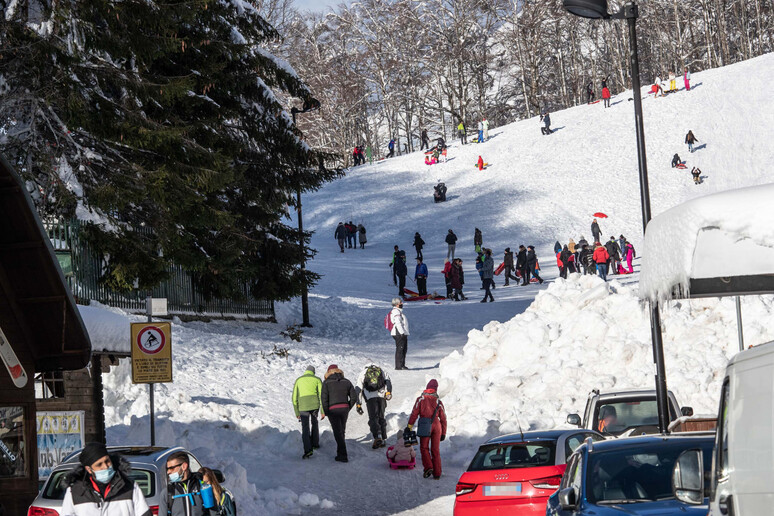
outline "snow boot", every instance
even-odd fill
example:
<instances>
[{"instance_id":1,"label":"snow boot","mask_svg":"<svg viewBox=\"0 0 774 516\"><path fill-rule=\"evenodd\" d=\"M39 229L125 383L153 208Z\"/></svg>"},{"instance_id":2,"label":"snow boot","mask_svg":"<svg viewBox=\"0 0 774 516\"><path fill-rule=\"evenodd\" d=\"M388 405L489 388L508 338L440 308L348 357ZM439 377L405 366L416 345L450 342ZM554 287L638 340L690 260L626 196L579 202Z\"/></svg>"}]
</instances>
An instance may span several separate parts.
<instances>
[{"instance_id":1,"label":"snow boot","mask_svg":"<svg viewBox=\"0 0 774 516\"><path fill-rule=\"evenodd\" d=\"M336 456L334 461L341 462L347 463L348 462L348 458L346 457L342 457Z\"/></svg>"},{"instance_id":2,"label":"snow boot","mask_svg":"<svg viewBox=\"0 0 774 516\"><path fill-rule=\"evenodd\" d=\"M375 438L373 443L372 445L372 449L377 449L383 446L384 446L384 442L381 439Z\"/></svg>"},{"instance_id":3,"label":"snow boot","mask_svg":"<svg viewBox=\"0 0 774 516\"><path fill-rule=\"evenodd\" d=\"M310 451L303 454L302 459L306 459L311 457L313 454L313 450L310 450Z\"/></svg>"},{"instance_id":4,"label":"snow boot","mask_svg":"<svg viewBox=\"0 0 774 516\"><path fill-rule=\"evenodd\" d=\"M428 478L433 475L433 471L432 468L430 469L425 469L423 475L424 478Z\"/></svg>"},{"instance_id":5,"label":"snow boot","mask_svg":"<svg viewBox=\"0 0 774 516\"><path fill-rule=\"evenodd\" d=\"M543 279L539 277L538 280L539 278L539 282L541 285L544 281Z\"/></svg>"}]
</instances>

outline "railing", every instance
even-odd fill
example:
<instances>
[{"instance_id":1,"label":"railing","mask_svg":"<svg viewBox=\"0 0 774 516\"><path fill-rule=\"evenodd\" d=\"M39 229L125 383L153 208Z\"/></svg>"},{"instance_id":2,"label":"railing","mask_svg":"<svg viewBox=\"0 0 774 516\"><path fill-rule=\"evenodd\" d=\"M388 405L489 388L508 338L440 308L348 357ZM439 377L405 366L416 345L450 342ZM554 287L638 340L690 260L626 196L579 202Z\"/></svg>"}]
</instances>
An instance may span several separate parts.
<instances>
[{"instance_id":1,"label":"railing","mask_svg":"<svg viewBox=\"0 0 774 516\"><path fill-rule=\"evenodd\" d=\"M137 289L125 292L118 292L106 286L100 280L103 274L103 258L91 250L86 242L79 239L81 221L75 220L45 220L44 225L66 278L73 294L78 300L93 300L108 305L136 312L144 312L146 308L146 298L150 291ZM169 312L181 314L228 315L244 315L274 318L274 301L251 298L247 284L241 289L246 299L240 300L214 298L207 300L195 287L191 275L180 266L169 265L168 278L151 289L150 293L153 297L166 298Z\"/></svg>"}]
</instances>

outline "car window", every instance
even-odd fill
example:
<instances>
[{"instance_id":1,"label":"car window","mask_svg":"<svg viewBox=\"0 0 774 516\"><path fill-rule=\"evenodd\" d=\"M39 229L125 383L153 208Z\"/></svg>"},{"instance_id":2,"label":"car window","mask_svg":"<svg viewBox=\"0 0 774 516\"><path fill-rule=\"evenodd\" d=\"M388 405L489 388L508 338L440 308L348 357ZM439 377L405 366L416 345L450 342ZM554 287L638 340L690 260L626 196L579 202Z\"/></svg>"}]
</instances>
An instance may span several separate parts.
<instances>
[{"instance_id":1,"label":"car window","mask_svg":"<svg viewBox=\"0 0 774 516\"><path fill-rule=\"evenodd\" d=\"M585 440L587 434L583 433L580 433L569 436L565 443L565 457L569 458L572 454Z\"/></svg>"},{"instance_id":2,"label":"car window","mask_svg":"<svg viewBox=\"0 0 774 516\"><path fill-rule=\"evenodd\" d=\"M571 456L567 463L567 467L561 481L560 490L568 487L571 483L575 474L576 468L578 463L579 455L578 454Z\"/></svg>"},{"instance_id":3,"label":"car window","mask_svg":"<svg viewBox=\"0 0 774 516\"><path fill-rule=\"evenodd\" d=\"M481 447L472 461L468 471L478 471L508 468L519 468L554 465L555 457L555 441L546 441L545 442L523 443L509 443L485 445Z\"/></svg>"},{"instance_id":4,"label":"car window","mask_svg":"<svg viewBox=\"0 0 774 516\"><path fill-rule=\"evenodd\" d=\"M188 453L190 470L192 472L197 472L201 469L201 465L197 459L190 453Z\"/></svg>"},{"instance_id":5,"label":"car window","mask_svg":"<svg viewBox=\"0 0 774 516\"><path fill-rule=\"evenodd\" d=\"M616 401L608 403L599 404L594 415L594 424L593 429L605 434L615 434L620 433L628 428L638 426L643 426L658 425L658 411L656 399L651 400L625 401Z\"/></svg>"},{"instance_id":6,"label":"car window","mask_svg":"<svg viewBox=\"0 0 774 516\"><path fill-rule=\"evenodd\" d=\"M569 486L575 489L576 493L580 496L582 484L583 475L582 477L583 467L583 455L579 454L578 453L575 468L569 482Z\"/></svg>"},{"instance_id":7,"label":"car window","mask_svg":"<svg viewBox=\"0 0 774 516\"><path fill-rule=\"evenodd\" d=\"M717 478L724 478L727 474L729 440L728 431L728 400L730 389L729 379L726 379L722 387L718 434L719 442L717 449Z\"/></svg>"},{"instance_id":8,"label":"car window","mask_svg":"<svg viewBox=\"0 0 774 516\"><path fill-rule=\"evenodd\" d=\"M67 476L74 470L61 470L55 472L51 475L50 480L46 485L42 494L43 498L57 500L63 500L68 485ZM146 497L155 496L155 490L154 473L150 471L141 469L132 469L128 475L130 479L137 483Z\"/></svg>"}]
</instances>

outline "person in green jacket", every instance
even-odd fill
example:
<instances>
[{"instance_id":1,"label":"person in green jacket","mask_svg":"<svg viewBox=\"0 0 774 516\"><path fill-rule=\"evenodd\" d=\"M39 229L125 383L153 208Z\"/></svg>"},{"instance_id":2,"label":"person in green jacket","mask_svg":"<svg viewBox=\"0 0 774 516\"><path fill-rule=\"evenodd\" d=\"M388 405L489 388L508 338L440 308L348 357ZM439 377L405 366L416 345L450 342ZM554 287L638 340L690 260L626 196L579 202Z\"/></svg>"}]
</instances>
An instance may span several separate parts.
<instances>
[{"instance_id":1,"label":"person in green jacket","mask_svg":"<svg viewBox=\"0 0 774 516\"><path fill-rule=\"evenodd\" d=\"M310 365L301 377L295 381L292 398L296 418L302 423L302 438L304 449L303 459L313 456L313 450L319 448L319 434L317 417L319 412L322 419L326 418L321 403L322 380L315 375L315 367Z\"/></svg>"},{"instance_id":2,"label":"person in green jacket","mask_svg":"<svg viewBox=\"0 0 774 516\"><path fill-rule=\"evenodd\" d=\"M463 145L467 143L466 132L466 128L463 122L461 121L457 127L458 132L458 136L459 136L461 144L463 144Z\"/></svg>"}]
</instances>

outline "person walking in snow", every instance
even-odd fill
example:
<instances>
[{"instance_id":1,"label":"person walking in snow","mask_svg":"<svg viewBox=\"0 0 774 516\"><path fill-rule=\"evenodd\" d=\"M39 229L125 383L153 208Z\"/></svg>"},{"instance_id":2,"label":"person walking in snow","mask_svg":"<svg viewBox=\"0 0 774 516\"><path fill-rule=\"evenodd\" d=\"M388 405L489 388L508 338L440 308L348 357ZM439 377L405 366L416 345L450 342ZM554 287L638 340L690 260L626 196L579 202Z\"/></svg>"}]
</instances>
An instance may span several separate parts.
<instances>
[{"instance_id":1,"label":"person walking in snow","mask_svg":"<svg viewBox=\"0 0 774 516\"><path fill-rule=\"evenodd\" d=\"M528 274L527 257L527 251L524 245L519 245L519 249L516 260L516 268L520 275L522 279L522 286L526 286L529 282Z\"/></svg>"},{"instance_id":2,"label":"person walking in snow","mask_svg":"<svg viewBox=\"0 0 774 516\"><path fill-rule=\"evenodd\" d=\"M630 242L626 241L625 246L625 252L628 269L628 273L633 273L633 266L632 262L636 255L633 245Z\"/></svg>"},{"instance_id":3,"label":"person walking in snow","mask_svg":"<svg viewBox=\"0 0 774 516\"><path fill-rule=\"evenodd\" d=\"M203 507L201 495L202 479L201 471L192 472L190 468L190 456L184 451L178 451L168 455L166 463L166 472L169 482L167 488L162 494L158 514L176 516L208 516L213 514L210 510ZM63 511L63 515L78 514Z\"/></svg>"},{"instance_id":4,"label":"person walking in snow","mask_svg":"<svg viewBox=\"0 0 774 516\"><path fill-rule=\"evenodd\" d=\"M422 258L416 258L417 264L415 270L415 274L414 279L418 289L418 294L421 296L427 295L427 284L428 270L427 266L423 262Z\"/></svg>"},{"instance_id":5,"label":"person walking in snow","mask_svg":"<svg viewBox=\"0 0 774 516\"><path fill-rule=\"evenodd\" d=\"M346 245L347 231L343 222L339 222L339 223L335 231L334 237L337 241L341 251L341 253L344 253L345 243Z\"/></svg>"},{"instance_id":6,"label":"person walking in snow","mask_svg":"<svg viewBox=\"0 0 774 516\"><path fill-rule=\"evenodd\" d=\"M478 137L477 142L479 143L483 143L483 121L479 121L478 124Z\"/></svg>"},{"instance_id":7,"label":"person walking in snow","mask_svg":"<svg viewBox=\"0 0 774 516\"><path fill-rule=\"evenodd\" d=\"M416 259L423 259L422 250L425 243L417 231L414 236L413 246L416 248Z\"/></svg>"},{"instance_id":8,"label":"person walking in snow","mask_svg":"<svg viewBox=\"0 0 774 516\"><path fill-rule=\"evenodd\" d=\"M230 491L222 487L218 481L214 471L210 468L206 467L200 469L203 485L211 485L216 505L212 510L219 516L237 516L237 511L233 495Z\"/></svg>"},{"instance_id":9,"label":"person walking in snow","mask_svg":"<svg viewBox=\"0 0 774 516\"><path fill-rule=\"evenodd\" d=\"M540 119L544 124L544 128L541 128L541 133L544 135L550 135L552 132L550 128L551 122L550 118L550 114L547 110L541 115Z\"/></svg>"},{"instance_id":10,"label":"person walking in snow","mask_svg":"<svg viewBox=\"0 0 774 516\"><path fill-rule=\"evenodd\" d=\"M79 459L80 464L67 475L67 486L60 511L61 515L110 516L150 516L151 512L141 488L130 477L130 464L118 454L109 455L105 444L93 442L87 444L81 452Z\"/></svg>"},{"instance_id":11,"label":"person walking in snow","mask_svg":"<svg viewBox=\"0 0 774 516\"><path fill-rule=\"evenodd\" d=\"M509 280L513 279L518 285L519 281L518 277L514 276L513 273L515 271L514 260L514 255L509 248L505 248L504 253L504 258L503 262L504 266L503 271L505 279L504 286L509 286Z\"/></svg>"},{"instance_id":12,"label":"person walking in snow","mask_svg":"<svg viewBox=\"0 0 774 516\"><path fill-rule=\"evenodd\" d=\"M454 257L455 249L456 245L457 237L451 229L449 229L445 241L448 245L447 250L447 258L451 258L453 261Z\"/></svg>"},{"instance_id":13,"label":"person walking in snow","mask_svg":"<svg viewBox=\"0 0 774 516\"><path fill-rule=\"evenodd\" d=\"M479 228L475 228L474 233L474 241L475 251L476 253L480 253L482 244L483 243L482 234L481 230Z\"/></svg>"},{"instance_id":14,"label":"person walking in snow","mask_svg":"<svg viewBox=\"0 0 774 516\"><path fill-rule=\"evenodd\" d=\"M685 138L685 142L688 146L690 154L691 153L693 152L693 147L696 142L698 142L698 140L694 135L691 130L689 130Z\"/></svg>"},{"instance_id":15,"label":"person walking in snow","mask_svg":"<svg viewBox=\"0 0 774 516\"><path fill-rule=\"evenodd\" d=\"M442 270L442 274L444 275L446 290L446 298L451 300L452 296L451 275L452 264L447 257L444 262L444 267Z\"/></svg>"},{"instance_id":16,"label":"person walking in snow","mask_svg":"<svg viewBox=\"0 0 774 516\"><path fill-rule=\"evenodd\" d=\"M616 241L614 236L611 236L609 241L604 245L608 253L609 257L607 272L609 275L611 268L614 274L618 274L618 268L620 264L621 256L620 249Z\"/></svg>"},{"instance_id":17,"label":"person walking in snow","mask_svg":"<svg viewBox=\"0 0 774 516\"><path fill-rule=\"evenodd\" d=\"M589 82L587 86L586 92L587 94L587 103L589 104L594 100L595 94L593 88L593 82Z\"/></svg>"},{"instance_id":18,"label":"person walking in snow","mask_svg":"<svg viewBox=\"0 0 774 516\"><path fill-rule=\"evenodd\" d=\"M406 444L404 440L404 431L401 429L397 431L395 445L387 451L387 456L389 460L395 463L400 462L410 462L415 459L416 453L414 447L410 444Z\"/></svg>"},{"instance_id":19,"label":"person walking in snow","mask_svg":"<svg viewBox=\"0 0 774 516\"><path fill-rule=\"evenodd\" d=\"M458 135L460 139L460 143L463 145L467 143L466 132L466 128L463 122L461 121L458 125L457 127Z\"/></svg>"},{"instance_id":20,"label":"person walking in snow","mask_svg":"<svg viewBox=\"0 0 774 516\"><path fill-rule=\"evenodd\" d=\"M362 223L357 225L360 247L361 249L365 249L364 248L365 243L367 243L366 228L364 227Z\"/></svg>"},{"instance_id":21,"label":"person walking in snow","mask_svg":"<svg viewBox=\"0 0 774 516\"><path fill-rule=\"evenodd\" d=\"M426 129L423 129L421 133L421 143L420 150L422 150L426 148L429 149L429 141L428 134Z\"/></svg>"},{"instance_id":22,"label":"person walking in snow","mask_svg":"<svg viewBox=\"0 0 774 516\"><path fill-rule=\"evenodd\" d=\"M356 234L357 236L357 228L351 220L345 226L347 230L347 244L348 248L357 248Z\"/></svg>"},{"instance_id":23,"label":"person walking in snow","mask_svg":"<svg viewBox=\"0 0 774 516\"><path fill-rule=\"evenodd\" d=\"M593 257L593 251L589 247L589 245L584 243L581 247L581 250L579 254L579 258L583 268L585 274L591 275L595 274L595 269Z\"/></svg>"},{"instance_id":24,"label":"person walking in snow","mask_svg":"<svg viewBox=\"0 0 774 516\"><path fill-rule=\"evenodd\" d=\"M538 280L541 285L544 281L540 276L538 272L539 270L538 260L537 259L534 246L529 245L527 252L526 259L528 270L528 274L527 285L529 282L529 274L538 279Z\"/></svg>"},{"instance_id":25,"label":"person walking in snow","mask_svg":"<svg viewBox=\"0 0 774 516\"><path fill-rule=\"evenodd\" d=\"M489 124L488 119L484 118L482 123L483 127L483 140L486 141L489 139Z\"/></svg>"},{"instance_id":26,"label":"person walking in snow","mask_svg":"<svg viewBox=\"0 0 774 516\"><path fill-rule=\"evenodd\" d=\"M389 265L392 269L393 281L394 286L398 286L396 267L395 269L395 264L398 260L399 246L395 244L392 260Z\"/></svg>"},{"instance_id":27,"label":"person walking in snow","mask_svg":"<svg viewBox=\"0 0 774 516\"><path fill-rule=\"evenodd\" d=\"M554 247L554 253L556 254L562 251L562 246L559 241L556 241Z\"/></svg>"},{"instance_id":28,"label":"person walking in snow","mask_svg":"<svg viewBox=\"0 0 774 516\"><path fill-rule=\"evenodd\" d=\"M391 139L388 144L388 148L389 152L386 157L386 158L390 158L394 157L394 153L395 143L394 139Z\"/></svg>"},{"instance_id":29,"label":"person walking in snow","mask_svg":"<svg viewBox=\"0 0 774 516\"><path fill-rule=\"evenodd\" d=\"M453 260L450 275L450 284L454 291L453 297L454 301L458 301L467 299L463 293L464 279L464 274L462 266L462 260L458 258Z\"/></svg>"},{"instance_id":30,"label":"person walking in snow","mask_svg":"<svg viewBox=\"0 0 774 516\"><path fill-rule=\"evenodd\" d=\"M570 261L572 254L569 250L568 246L566 244L558 254L558 256L560 267L560 276L565 279L567 279L568 272L570 268Z\"/></svg>"},{"instance_id":31,"label":"person walking in snow","mask_svg":"<svg viewBox=\"0 0 774 516\"><path fill-rule=\"evenodd\" d=\"M318 412L321 408L321 402L322 380L315 375L315 366L309 365L303 375L296 380L293 388L292 399L295 414L302 426L302 441L304 449L303 460L313 456L313 450L319 448ZM324 418L324 411L321 416Z\"/></svg>"},{"instance_id":32,"label":"person walking in snow","mask_svg":"<svg viewBox=\"0 0 774 516\"><path fill-rule=\"evenodd\" d=\"M353 150L352 156L353 158L353 166L357 166L360 164L360 160L359 149L356 145Z\"/></svg>"},{"instance_id":33,"label":"person walking in snow","mask_svg":"<svg viewBox=\"0 0 774 516\"><path fill-rule=\"evenodd\" d=\"M385 414L387 401L392 398L392 386L390 378L384 369L376 365L372 364L365 368L358 378L358 393L357 412L363 415L362 400L365 400L366 407L368 414L368 424L374 440L371 448L375 449L386 446L387 432Z\"/></svg>"},{"instance_id":34,"label":"person walking in snow","mask_svg":"<svg viewBox=\"0 0 774 516\"><path fill-rule=\"evenodd\" d=\"M595 242L599 242L601 239L601 230L598 223L596 217L591 224L591 230L593 235L594 241Z\"/></svg>"},{"instance_id":35,"label":"person walking in snow","mask_svg":"<svg viewBox=\"0 0 774 516\"><path fill-rule=\"evenodd\" d=\"M623 234L619 235L618 244L621 251L621 260L623 261L625 258L626 253L625 250L626 250L625 245L627 240L625 238Z\"/></svg>"},{"instance_id":36,"label":"person walking in snow","mask_svg":"<svg viewBox=\"0 0 774 516\"><path fill-rule=\"evenodd\" d=\"M403 250L399 250L397 254L397 258L393 267L395 275L397 276L398 282L398 295L404 298L405 292L404 292L407 273L407 267L405 253Z\"/></svg>"},{"instance_id":37,"label":"person walking in snow","mask_svg":"<svg viewBox=\"0 0 774 516\"><path fill-rule=\"evenodd\" d=\"M484 298L480 302L485 303L488 298L490 302L495 301L490 290L494 283L493 279L494 273L494 263L491 249L486 249L484 252L484 256L482 260L482 279L485 290Z\"/></svg>"},{"instance_id":38,"label":"person walking in snow","mask_svg":"<svg viewBox=\"0 0 774 516\"><path fill-rule=\"evenodd\" d=\"M611 95L610 91L605 85L602 89L602 97L604 105L605 109L606 108L610 107L610 103Z\"/></svg>"},{"instance_id":39,"label":"person walking in snow","mask_svg":"<svg viewBox=\"0 0 774 516\"><path fill-rule=\"evenodd\" d=\"M686 91L690 91L690 81L691 75L687 66L684 69L684 83Z\"/></svg>"},{"instance_id":40,"label":"person walking in snow","mask_svg":"<svg viewBox=\"0 0 774 516\"><path fill-rule=\"evenodd\" d=\"M607 281L607 263L609 259L608 253L605 247L597 240L595 243L595 248L592 256L596 266L597 275L598 275L605 281Z\"/></svg>"},{"instance_id":41,"label":"person walking in snow","mask_svg":"<svg viewBox=\"0 0 774 516\"><path fill-rule=\"evenodd\" d=\"M344 373L335 363L328 367L322 387L321 396L322 412L329 420L337 446L337 453L334 459L339 462L348 462L348 457L345 438L348 415L353 406L357 403L358 393L350 381L344 377Z\"/></svg>"},{"instance_id":42,"label":"person walking in snow","mask_svg":"<svg viewBox=\"0 0 774 516\"><path fill-rule=\"evenodd\" d=\"M422 463L424 471L423 476L428 479L431 475L435 480L440 479L442 472L442 467L440 453L440 442L445 440L446 436L447 425L445 409L437 393L438 383L436 379L431 379L423 392L417 399L411 413L408 424L408 429L411 430L415 422L420 419L417 429L417 434L420 439L420 448ZM429 425L424 424L429 419Z\"/></svg>"},{"instance_id":43,"label":"person walking in snow","mask_svg":"<svg viewBox=\"0 0 774 516\"><path fill-rule=\"evenodd\" d=\"M392 326L391 334L393 337L396 345L395 358L395 370L407 370L405 362L407 351L407 337L410 335L408 321L403 311L403 300L400 298L393 298L392 303L393 307L389 315Z\"/></svg>"}]
</instances>

